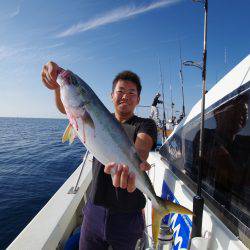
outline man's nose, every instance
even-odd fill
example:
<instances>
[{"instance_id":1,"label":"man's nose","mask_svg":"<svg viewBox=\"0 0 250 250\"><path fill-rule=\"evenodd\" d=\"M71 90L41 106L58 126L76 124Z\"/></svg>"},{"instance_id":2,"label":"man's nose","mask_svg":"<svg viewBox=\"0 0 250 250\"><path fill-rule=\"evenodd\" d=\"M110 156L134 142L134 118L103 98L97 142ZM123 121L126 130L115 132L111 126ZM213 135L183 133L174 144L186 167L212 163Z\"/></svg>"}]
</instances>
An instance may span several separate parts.
<instances>
[{"instance_id":1,"label":"man's nose","mask_svg":"<svg viewBox=\"0 0 250 250\"><path fill-rule=\"evenodd\" d=\"M122 95L122 99L128 99L128 95L130 95L126 92L125 91Z\"/></svg>"}]
</instances>

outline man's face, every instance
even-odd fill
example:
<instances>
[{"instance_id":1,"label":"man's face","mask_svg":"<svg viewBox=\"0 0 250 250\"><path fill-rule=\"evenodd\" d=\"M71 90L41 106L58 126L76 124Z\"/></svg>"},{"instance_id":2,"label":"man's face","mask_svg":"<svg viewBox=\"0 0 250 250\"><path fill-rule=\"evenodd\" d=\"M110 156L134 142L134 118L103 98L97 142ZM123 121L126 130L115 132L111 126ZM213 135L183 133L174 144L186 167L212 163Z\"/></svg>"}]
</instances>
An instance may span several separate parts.
<instances>
[{"instance_id":1,"label":"man's face","mask_svg":"<svg viewBox=\"0 0 250 250\"><path fill-rule=\"evenodd\" d=\"M128 81L122 80L118 80L118 81L114 90L111 94L112 100L114 104L115 110L115 112L121 115L129 115L133 114L135 108L138 104L140 100L137 89L135 83Z\"/></svg>"}]
</instances>

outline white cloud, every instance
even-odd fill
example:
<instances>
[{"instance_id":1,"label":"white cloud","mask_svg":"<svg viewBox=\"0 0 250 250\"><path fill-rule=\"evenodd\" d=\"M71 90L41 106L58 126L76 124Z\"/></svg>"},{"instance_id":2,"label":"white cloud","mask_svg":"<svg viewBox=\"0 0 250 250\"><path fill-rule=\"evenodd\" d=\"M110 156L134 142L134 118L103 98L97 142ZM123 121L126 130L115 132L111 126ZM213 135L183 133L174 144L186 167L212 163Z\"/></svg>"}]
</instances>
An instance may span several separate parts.
<instances>
[{"instance_id":1,"label":"white cloud","mask_svg":"<svg viewBox=\"0 0 250 250\"><path fill-rule=\"evenodd\" d=\"M62 32L57 35L57 37L65 37L70 36L87 31L88 30L95 29L101 26L117 22L128 19L140 14L151 11L152 10L162 8L176 3L182 1L180 0L162 0L158 1L153 1L151 4L138 6L124 6L117 9L115 9L104 14L100 16L83 23L79 23L74 25Z\"/></svg>"},{"instance_id":2,"label":"white cloud","mask_svg":"<svg viewBox=\"0 0 250 250\"><path fill-rule=\"evenodd\" d=\"M0 49L0 60L4 60L5 59L13 56L17 54L17 50L13 49L9 47L3 46L1 46Z\"/></svg>"},{"instance_id":3,"label":"white cloud","mask_svg":"<svg viewBox=\"0 0 250 250\"><path fill-rule=\"evenodd\" d=\"M20 12L20 6L17 6L15 10L11 11L0 12L0 21L3 21L11 19L17 16Z\"/></svg>"},{"instance_id":4,"label":"white cloud","mask_svg":"<svg viewBox=\"0 0 250 250\"><path fill-rule=\"evenodd\" d=\"M28 47L18 46L0 46L0 60L3 60L15 57L28 56L37 56L39 51L41 52L41 51L54 49L64 45L64 43L58 43L54 44L51 44L43 47L33 46ZM28 53L29 51L30 53L30 54Z\"/></svg>"},{"instance_id":5,"label":"white cloud","mask_svg":"<svg viewBox=\"0 0 250 250\"><path fill-rule=\"evenodd\" d=\"M39 48L37 49L42 50L43 50L55 48L60 47L64 45L64 43L56 43L58 44L54 44L46 46Z\"/></svg>"},{"instance_id":6,"label":"white cloud","mask_svg":"<svg viewBox=\"0 0 250 250\"><path fill-rule=\"evenodd\" d=\"M11 13L8 14L9 19L10 18L13 18L19 14L20 12L20 6L18 6L16 10Z\"/></svg>"}]
</instances>

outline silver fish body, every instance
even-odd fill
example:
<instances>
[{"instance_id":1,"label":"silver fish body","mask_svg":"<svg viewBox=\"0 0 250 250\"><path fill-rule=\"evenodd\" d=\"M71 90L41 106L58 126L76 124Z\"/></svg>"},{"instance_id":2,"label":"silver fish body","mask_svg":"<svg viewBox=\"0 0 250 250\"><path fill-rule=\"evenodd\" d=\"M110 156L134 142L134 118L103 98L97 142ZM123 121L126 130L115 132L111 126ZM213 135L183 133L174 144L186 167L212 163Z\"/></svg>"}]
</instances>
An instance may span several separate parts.
<instances>
[{"instance_id":1,"label":"silver fish body","mask_svg":"<svg viewBox=\"0 0 250 250\"><path fill-rule=\"evenodd\" d=\"M64 77L60 74L57 80L60 86L61 98L70 121L73 126L76 133L79 138L86 147L94 156L94 157L104 165L111 162L121 163L127 165L129 168L129 172L135 173L136 177L136 187L144 193L152 202L154 207L158 207L157 197L151 182L147 174L139 168L140 162L142 162L136 151L134 144L128 137L125 131L119 122L115 119L114 115L110 113L90 87L79 77L71 72L68 72L68 77Z\"/></svg>"}]
</instances>

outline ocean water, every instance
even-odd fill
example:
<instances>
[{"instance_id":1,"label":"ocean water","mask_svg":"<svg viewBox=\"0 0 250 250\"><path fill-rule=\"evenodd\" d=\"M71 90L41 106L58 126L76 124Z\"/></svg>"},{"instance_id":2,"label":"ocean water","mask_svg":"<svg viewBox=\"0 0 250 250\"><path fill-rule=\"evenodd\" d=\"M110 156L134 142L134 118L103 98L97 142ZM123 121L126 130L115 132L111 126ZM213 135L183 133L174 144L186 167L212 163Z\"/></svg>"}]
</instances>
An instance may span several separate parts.
<instances>
[{"instance_id":1,"label":"ocean water","mask_svg":"<svg viewBox=\"0 0 250 250\"><path fill-rule=\"evenodd\" d=\"M63 144L61 138L67 125L67 120L57 119L10 118L0 118L0 249L5 249L48 201L66 180L71 175L81 162L83 154L85 153L85 148L78 139L71 145L67 143Z\"/></svg>"}]
</instances>

